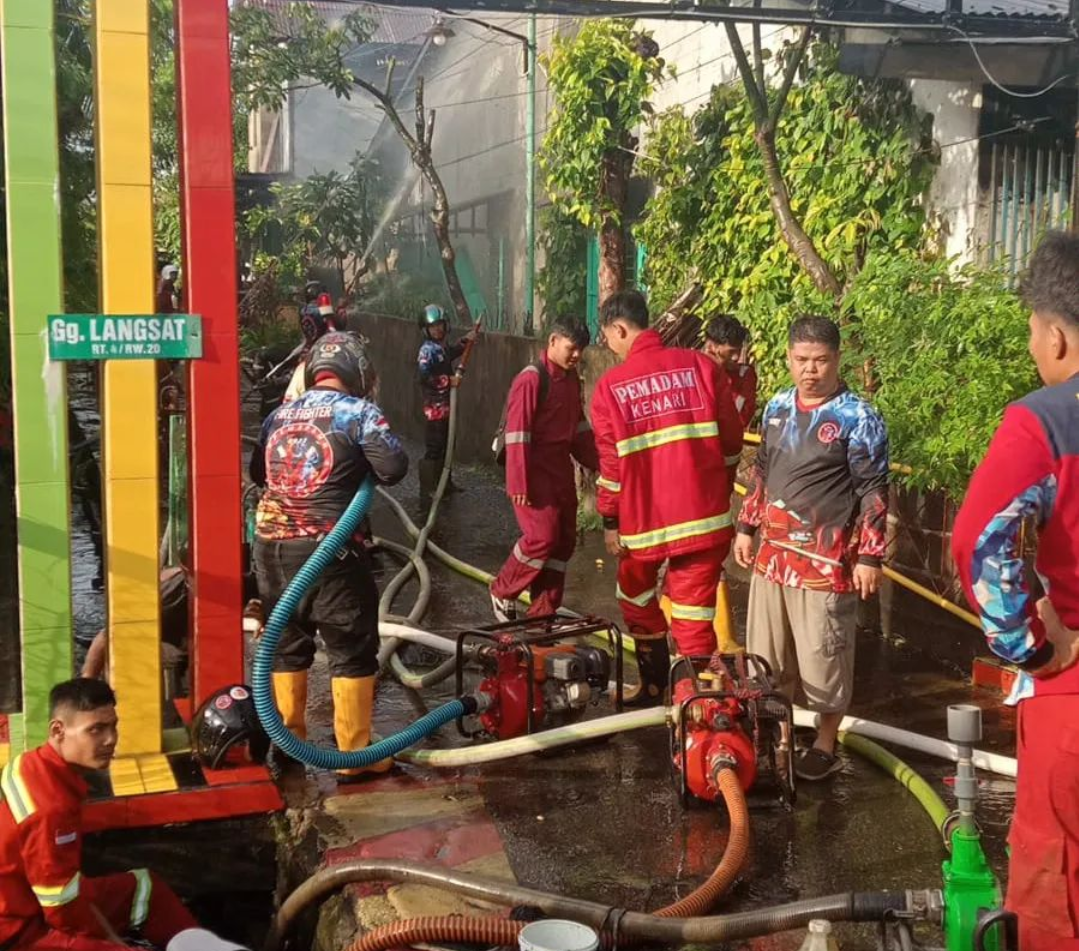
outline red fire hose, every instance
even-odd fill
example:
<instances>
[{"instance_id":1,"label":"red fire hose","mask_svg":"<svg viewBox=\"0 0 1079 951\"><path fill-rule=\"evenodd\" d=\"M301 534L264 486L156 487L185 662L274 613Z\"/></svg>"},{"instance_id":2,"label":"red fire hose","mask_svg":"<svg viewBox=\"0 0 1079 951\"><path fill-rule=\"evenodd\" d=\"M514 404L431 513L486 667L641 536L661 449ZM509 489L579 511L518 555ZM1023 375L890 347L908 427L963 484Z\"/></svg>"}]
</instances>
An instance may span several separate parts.
<instances>
[{"instance_id":1,"label":"red fire hose","mask_svg":"<svg viewBox=\"0 0 1079 951\"><path fill-rule=\"evenodd\" d=\"M420 943L457 942L487 945L515 946L520 932L526 924L501 917L455 917L423 917L408 919L374 929L351 944L345 951L384 951ZM716 781L729 813L730 833L721 861L707 880L683 899L653 912L655 916L665 918L684 918L700 916L709 910L731 886L744 865L749 850L749 813L742 787L735 770L723 767L717 774Z\"/></svg>"}]
</instances>

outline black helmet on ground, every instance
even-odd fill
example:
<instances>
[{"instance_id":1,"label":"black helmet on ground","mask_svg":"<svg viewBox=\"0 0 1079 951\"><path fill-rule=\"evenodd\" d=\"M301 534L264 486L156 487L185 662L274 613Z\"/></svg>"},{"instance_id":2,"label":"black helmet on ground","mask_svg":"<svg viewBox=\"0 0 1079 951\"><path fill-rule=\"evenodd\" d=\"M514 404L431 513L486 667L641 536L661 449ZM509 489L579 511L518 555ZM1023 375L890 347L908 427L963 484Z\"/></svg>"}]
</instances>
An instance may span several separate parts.
<instances>
[{"instance_id":1,"label":"black helmet on ground","mask_svg":"<svg viewBox=\"0 0 1079 951\"><path fill-rule=\"evenodd\" d=\"M374 366L361 339L357 334L349 332L330 332L318 339L312 346L306 359L305 370L305 385L309 389L315 386L321 374L331 374L343 383L353 396L366 397L372 389L376 378Z\"/></svg>"},{"instance_id":2,"label":"black helmet on ground","mask_svg":"<svg viewBox=\"0 0 1079 951\"><path fill-rule=\"evenodd\" d=\"M193 717L190 728L192 749L196 758L204 768L213 769L264 762L271 743L258 718L250 688L244 685L233 685L221 689L206 700Z\"/></svg>"}]
</instances>

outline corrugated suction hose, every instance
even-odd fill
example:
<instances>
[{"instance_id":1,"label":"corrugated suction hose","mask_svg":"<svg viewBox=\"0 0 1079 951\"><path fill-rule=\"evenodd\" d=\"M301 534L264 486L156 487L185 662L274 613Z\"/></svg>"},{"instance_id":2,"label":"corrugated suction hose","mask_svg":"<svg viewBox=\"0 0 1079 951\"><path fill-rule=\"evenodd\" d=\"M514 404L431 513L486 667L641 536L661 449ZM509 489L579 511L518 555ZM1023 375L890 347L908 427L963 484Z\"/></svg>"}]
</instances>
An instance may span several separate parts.
<instances>
[{"instance_id":1,"label":"corrugated suction hose","mask_svg":"<svg viewBox=\"0 0 1079 951\"><path fill-rule=\"evenodd\" d=\"M382 951L422 943L456 942L486 945L515 946L520 932L526 924L500 917L484 917L446 916L408 919L374 929L351 944L346 951ZM689 895L652 913L660 918L688 918L702 916L727 892L741 871L748 855L750 834L749 812L744 793L734 769L724 768L717 773L717 783L730 817L730 834L721 860L709 878Z\"/></svg>"}]
</instances>

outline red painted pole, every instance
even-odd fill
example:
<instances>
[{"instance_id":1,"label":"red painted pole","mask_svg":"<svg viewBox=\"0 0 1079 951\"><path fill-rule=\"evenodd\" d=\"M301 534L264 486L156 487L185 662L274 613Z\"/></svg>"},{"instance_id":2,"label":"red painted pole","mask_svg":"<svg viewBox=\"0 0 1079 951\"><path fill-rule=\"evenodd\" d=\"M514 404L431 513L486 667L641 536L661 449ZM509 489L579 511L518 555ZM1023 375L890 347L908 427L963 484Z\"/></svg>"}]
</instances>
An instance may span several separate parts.
<instances>
[{"instance_id":1,"label":"red painted pole","mask_svg":"<svg viewBox=\"0 0 1079 951\"><path fill-rule=\"evenodd\" d=\"M239 396L236 254L234 224L233 139L227 0L176 0L178 107L183 235L183 277L187 311L202 316L205 356L188 364L188 418L190 531L192 700L198 705L220 687L243 681L241 546L241 438Z\"/></svg>"}]
</instances>

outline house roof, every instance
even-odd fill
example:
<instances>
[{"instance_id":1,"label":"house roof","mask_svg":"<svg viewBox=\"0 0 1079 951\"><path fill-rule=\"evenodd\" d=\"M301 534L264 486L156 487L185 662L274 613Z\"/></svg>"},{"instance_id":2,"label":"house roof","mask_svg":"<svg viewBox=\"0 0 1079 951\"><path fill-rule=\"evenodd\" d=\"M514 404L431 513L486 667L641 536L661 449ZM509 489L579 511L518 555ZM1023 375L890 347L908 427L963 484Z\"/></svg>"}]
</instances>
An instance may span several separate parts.
<instances>
[{"instance_id":1,"label":"house roof","mask_svg":"<svg viewBox=\"0 0 1079 951\"><path fill-rule=\"evenodd\" d=\"M290 5L296 2L302 2L313 9L328 22L339 22L349 15L359 12L369 15L376 26L370 42L375 43L404 44L421 42L423 35L430 27L435 16L434 12L416 8L401 10L355 0L244 0L248 5L262 7L285 19Z\"/></svg>"},{"instance_id":2,"label":"house roof","mask_svg":"<svg viewBox=\"0 0 1079 951\"><path fill-rule=\"evenodd\" d=\"M983 16L1027 17L1031 18L1060 20L1068 16L1068 0L963 0L962 6L964 14ZM895 6L926 14L943 14L946 10L948 0L891 0Z\"/></svg>"}]
</instances>

